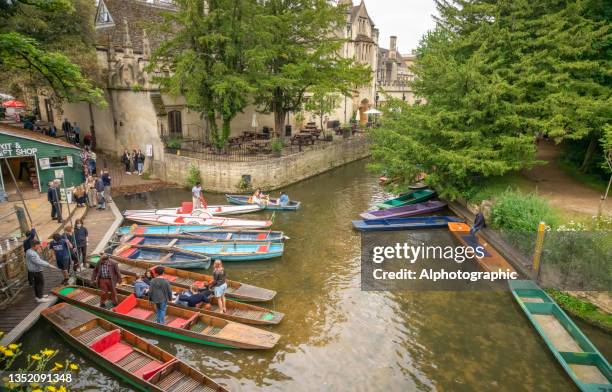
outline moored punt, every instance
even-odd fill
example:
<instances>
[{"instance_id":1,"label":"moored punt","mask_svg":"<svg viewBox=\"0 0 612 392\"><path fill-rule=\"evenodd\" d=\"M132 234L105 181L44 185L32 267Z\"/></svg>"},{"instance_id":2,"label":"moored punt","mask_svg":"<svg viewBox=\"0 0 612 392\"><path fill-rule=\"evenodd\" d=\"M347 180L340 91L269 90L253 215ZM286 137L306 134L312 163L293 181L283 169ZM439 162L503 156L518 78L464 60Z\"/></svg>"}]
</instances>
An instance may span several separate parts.
<instances>
[{"instance_id":1,"label":"moored punt","mask_svg":"<svg viewBox=\"0 0 612 392\"><path fill-rule=\"evenodd\" d=\"M533 281L517 280L510 280L508 284L515 299L557 360L582 392L612 391L612 368L605 358L582 332L566 313L539 287Z\"/></svg>"},{"instance_id":2,"label":"moored punt","mask_svg":"<svg viewBox=\"0 0 612 392\"><path fill-rule=\"evenodd\" d=\"M165 324L157 324L154 305L147 300L139 299L132 295L127 296L118 294L119 304L111 310L99 306L101 291L90 288L71 286L66 286L53 289L53 294L64 301L85 309L110 321L149 332L181 340L220 347L246 349L269 349L275 346L279 339L280 335L194 311L171 306L167 306Z\"/></svg>"},{"instance_id":3,"label":"moored punt","mask_svg":"<svg viewBox=\"0 0 612 392\"><path fill-rule=\"evenodd\" d=\"M60 303L42 311L42 316L53 325L56 330L72 345L102 367L139 390L146 391L228 391L221 386L197 370L189 366L169 353L128 331L112 323L67 303Z\"/></svg>"},{"instance_id":4,"label":"moored punt","mask_svg":"<svg viewBox=\"0 0 612 392\"><path fill-rule=\"evenodd\" d=\"M480 246L483 250L485 256L481 257L475 256L475 259L483 270L491 272L508 272L506 271L514 272L515 270L493 247L482 240L480 234L472 235L470 233L471 227L465 223L449 222L448 227L451 232L459 241L464 246L469 246L475 249Z\"/></svg>"},{"instance_id":5,"label":"moored punt","mask_svg":"<svg viewBox=\"0 0 612 392\"><path fill-rule=\"evenodd\" d=\"M387 200L384 202L377 205L380 209L386 209L423 202L432 198L435 196L435 191L428 189L423 189L421 190L416 190L392 199Z\"/></svg>"},{"instance_id":6,"label":"moored punt","mask_svg":"<svg viewBox=\"0 0 612 392\"><path fill-rule=\"evenodd\" d=\"M130 226L123 226L118 229L115 234L119 236L129 234L181 234L189 232L190 233L198 233L217 230L224 230L214 226L198 225L141 225L134 224ZM228 231L235 231L231 229Z\"/></svg>"},{"instance_id":7,"label":"moored punt","mask_svg":"<svg viewBox=\"0 0 612 392\"><path fill-rule=\"evenodd\" d=\"M272 222L268 220L252 220L231 218L215 217L177 217L173 216L136 214L137 215L129 215L125 216L125 219L140 223L159 225L188 225L211 226L218 228L234 228L257 229L263 229L271 226Z\"/></svg>"},{"instance_id":8,"label":"moored punt","mask_svg":"<svg viewBox=\"0 0 612 392\"><path fill-rule=\"evenodd\" d=\"M264 302L271 301L276 295L276 291L271 290L239 282L231 280L226 280L228 287L226 293L226 297L238 300L242 302ZM163 277L169 281L172 285L185 288L189 288L193 285L198 287L202 287L213 280L213 276L209 275L167 267L165 269ZM119 263L120 270L123 274L134 275L140 275L153 268L156 264L115 256L110 257ZM90 258L90 263L96 264L99 257L95 256Z\"/></svg>"},{"instance_id":9,"label":"moored punt","mask_svg":"<svg viewBox=\"0 0 612 392\"><path fill-rule=\"evenodd\" d=\"M170 305L179 307L229 320L242 323L256 325L275 325L280 323L285 314L257 306L239 302L226 298L226 307L227 313L221 312L217 304L217 299L213 296L211 299L211 305L209 309L205 307L197 308L192 308L184 306L179 303L169 304ZM118 282L117 291L122 294L129 295L134 293L134 286L137 276L131 275L124 275L121 282ZM77 275L78 279L88 286L92 286L91 277L91 271L80 271ZM171 284L171 288L177 296L188 289L177 286Z\"/></svg>"},{"instance_id":10,"label":"moored punt","mask_svg":"<svg viewBox=\"0 0 612 392\"><path fill-rule=\"evenodd\" d=\"M211 261L210 257L197 253L185 250L177 249L147 248L137 248L133 247L128 244L121 244L112 252L116 255L123 258L145 261L154 265L160 265L166 267L171 267L185 269L206 269L210 267Z\"/></svg>"},{"instance_id":11,"label":"moored punt","mask_svg":"<svg viewBox=\"0 0 612 392\"><path fill-rule=\"evenodd\" d=\"M224 261L245 261L264 260L281 257L284 251L284 244L277 242L273 243L249 242L200 242L196 244L187 244L181 245L178 239L174 239L164 244L155 244L155 241L147 241L144 237L135 237L122 247L131 246L133 248L149 250L164 249L180 252L189 252L195 255L200 254L205 255L213 259L218 259ZM148 243L153 242L153 244Z\"/></svg>"},{"instance_id":12,"label":"moored punt","mask_svg":"<svg viewBox=\"0 0 612 392\"><path fill-rule=\"evenodd\" d=\"M460 222L463 220L457 217L443 216L433 216L429 217L394 218L389 219L357 220L352 222L356 230L363 231L384 231L409 230L447 227L449 222Z\"/></svg>"},{"instance_id":13,"label":"moored punt","mask_svg":"<svg viewBox=\"0 0 612 392\"><path fill-rule=\"evenodd\" d=\"M289 203L285 205L279 205L277 199L271 198L267 204L258 204L259 206L267 210L278 210L295 211L299 209L302 204L298 201L289 201ZM250 202L251 196L243 195L225 195L229 203L239 205L258 205Z\"/></svg>"},{"instance_id":14,"label":"moored punt","mask_svg":"<svg viewBox=\"0 0 612 392\"><path fill-rule=\"evenodd\" d=\"M123 212L123 215L135 215L139 214L152 215L188 216L199 216L203 213L208 214L211 216L221 216L243 214L256 212L264 209L262 207L255 205L212 205L201 208L194 209L192 202L184 202L181 207L141 210L127 210Z\"/></svg>"},{"instance_id":15,"label":"moored punt","mask_svg":"<svg viewBox=\"0 0 612 392\"><path fill-rule=\"evenodd\" d=\"M135 237L144 237L148 239L155 239L159 241L169 240L177 238L184 242L190 242L194 243L203 242L228 241L247 242L281 242L288 238L280 231L258 230L209 230L201 232L192 232L186 231L180 234L149 234L145 232L149 230L137 230L140 229L157 228L159 226L150 226L148 227L138 227L134 230L125 234L120 234L123 230L117 232L122 242L126 242Z\"/></svg>"},{"instance_id":16,"label":"moored punt","mask_svg":"<svg viewBox=\"0 0 612 392\"><path fill-rule=\"evenodd\" d=\"M400 218L427 214L441 210L446 207L446 203L439 201L428 201L420 203L413 204L381 210L368 211L359 215L365 220L373 219Z\"/></svg>"}]
</instances>

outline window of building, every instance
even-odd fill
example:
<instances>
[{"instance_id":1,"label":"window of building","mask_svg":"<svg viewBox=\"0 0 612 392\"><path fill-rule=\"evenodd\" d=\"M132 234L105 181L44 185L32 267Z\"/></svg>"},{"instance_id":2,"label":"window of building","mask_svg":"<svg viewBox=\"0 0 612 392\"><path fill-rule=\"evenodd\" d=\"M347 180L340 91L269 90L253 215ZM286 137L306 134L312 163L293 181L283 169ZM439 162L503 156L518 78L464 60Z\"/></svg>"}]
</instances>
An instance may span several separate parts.
<instances>
[{"instance_id":1,"label":"window of building","mask_svg":"<svg viewBox=\"0 0 612 392\"><path fill-rule=\"evenodd\" d=\"M49 157L49 167L51 168L55 168L72 167L73 163L72 156L56 156L52 157Z\"/></svg>"},{"instance_id":2,"label":"window of building","mask_svg":"<svg viewBox=\"0 0 612 392\"><path fill-rule=\"evenodd\" d=\"M177 110L173 110L168 112L168 129L170 134L173 135L182 135L182 119L181 112Z\"/></svg>"}]
</instances>

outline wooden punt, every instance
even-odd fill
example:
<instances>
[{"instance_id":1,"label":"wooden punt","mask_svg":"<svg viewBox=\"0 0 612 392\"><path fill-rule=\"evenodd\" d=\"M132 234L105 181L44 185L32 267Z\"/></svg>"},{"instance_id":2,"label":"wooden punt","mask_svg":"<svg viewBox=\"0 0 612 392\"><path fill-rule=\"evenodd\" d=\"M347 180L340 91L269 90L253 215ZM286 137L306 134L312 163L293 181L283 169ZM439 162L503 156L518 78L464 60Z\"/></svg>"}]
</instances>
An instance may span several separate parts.
<instances>
[{"instance_id":1,"label":"wooden punt","mask_svg":"<svg viewBox=\"0 0 612 392\"><path fill-rule=\"evenodd\" d=\"M460 222L463 220L457 217L443 216L430 216L426 217L395 218L387 219L359 220L352 222L356 230L363 231L384 231L409 230L439 228L447 227L448 222Z\"/></svg>"},{"instance_id":2,"label":"wooden punt","mask_svg":"<svg viewBox=\"0 0 612 392\"><path fill-rule=\"evenodd\" d=\"M291 201L286 205L281 205L277 204L277 199L271 198L268 204L260 204L259 206L267 210L286 211L296 211L300 208L301 204L299 201ZM256 204L249 202L250 196L246 195L225 195L229 203L239 205L256 205Z\"/></svg>"},{"instance_id":3,"label":"wooden punt","mask_svg":"<svg viewBox=\"0 0 612 392\"><path fill-rule=\"evenodd\" d=\"M484 256L480 257L476 256L475 259L483 270L490 272L515 272L515 269L490 245L484 241L478 233L474 236L469 233L471 228L468 224L456 222L449 222L448 227L451 232L463 246L469 246L475 249L478 247L482 247L484 251Z\"/></svg>"},{"instance_id":4,"label":"wooden punt","mask_svg":"<svg viewBox=\"0 0 612 392\"><path fill-rule=\"evenodd\" d=\"M141 391L178 391L193 392L197 391L220 392L228 390L211 379L167 352L126 330L112 323L67 303L60 303L42 311L42 316L74 347L96 363L117 377Z\"/></svg>"},{"instance_id":5,"label":"wooden punt","mask_svg":"<svg viewBox=\"0 0 612 392\"><path fill-rule=\"evenodd\" d=\"M386 209L423 202L429 200L435 196L435 191L428 189L422 189L420 190L416 190L392 199L387 200L384 202L377 205L381 209Z\"/></svg>"},{"instance_id":6,"label":"wooden punt","mask_svg":"<svg viewBox=\"0 0 612 392\"><path fill-rule=\"evenodd\" d=\"M151 226L147 227L137 227L132 230L124 231L122 227L117 233L117 239L122 242L127 242L136 236L151 239L172 239L177 238L185 242L195 243L202 242L233 241L231 242L282 242L287 238L282 231L258 230L208 230L200 232L187 230L174 233L160 233L154 230L149 233L147 228L157 228L160 226Z\"/></svg>"},{"instance_id":7,"label":"wooden punt","mask_svg":"<svg viewBox=\"0 0 612 392\"><path fill-rule=\"evenodd\" d=\"M206 269L210 267L211 261L210 257L202 254L186 250L175 248L153 248L138 248L134 247L129 244L122 244L113 249L113 254L125 258L145 261L155 265L160 265L166 267L171 267L183 269Z\"/></svg>"},{"instance_id":8,"label":"wooden punt","mask_svg":"<svg viewBox=\"0 0 612 392\"><path fill-rule=\"evenodd\" d=\"M262 307L236 301L226 298L226 313L221 312L215 297L211 297L211 309L201 308L191 308L174 302L173 306L179 307L229 320L242 323L256 325L275 325L280 323L284 316L283 313L270 310ZM138 277L134 275L124 275L121 282L118 283L117 288L118 292L127 295L134 293L134 283ZM91 287L91 271L83 270L77 273L77 278L86 285ZM177 296L188 289L171 284L172 290Z\"/></svg>"},{"instance_id":9,"label":"wooden punt","mask_svg":"<svg viewBox=\"0 0 612 392\"><path fill-rule=\"evenodd\" d=\"M52 289L53 294L64 301L85 309L101 317L118 324L185 341L220 347L244 349L269 349L274 347L280 338L280 335L256 328L194 311L171 306L167 307L165 324L158 324L156 320L154 305L147 300L139 299L132 294L127 296L118 294L119 304L111 310L99 306L101 291L91 288L72 286L65 286Z\"/></svg>"},{"instance_id":10,"label":"wooden punt","mask_svg":"<svg viewBox=\"0 0 612 392\"><path fill-rule=\"evenodd\" d=\"M413 204L382 210L378 210L368 211L360 214L361 217L366 220L375 219L384 219L408 217L429 214L444 209L447 204L440 201L427 201L422 203Z\"/></svg>"},{"instance_id":11,"label":"wooden punt","mask_svg":"<svg viewBox=\"0 0 612 392\"><path fill-rule=\"evenodd\" d=\"M549 349L565 371L576 384L581 391L588 392L595 392L612 391L612 368L605 358L582 332L565 312L556 304L552 298L532 281L520 280L508 281L511 292L515 299L530 321L545 342Z\"/></svg>"},{"instance_id":12,"label":"wooden punt","mask_svg":"<svg viewBox=\"0 0 612 392\"><path fill-rule=\"evenodd\" d=\"M232 218L222 217L210 217L206 214L202 213L199 217L192 216L186 217L180 216L154 215L156 214L148 215L142 214L130 215L126 215L124 219L140 223L156 225L186 225L209 226L213 226L217 228L231 228L254 229L264 229L272 226L272 221L268 220L252 220Z\"/></svg>"},{"instance_id":13,"label":"wooden punt","mask_svg":"<svg viewBox=\"0 0 612 392\"><path fill-rule=\"evenodd\" d=\"M243 302L264 302L271 301L276 295L276 291L263 288L231 280L227 280L228 288L226 292L226 297ZM167 267L165 267L164 278L170 281L172 285L185 288L190 288L193 284L202 288L204 284L212 281L213 277L209 275ZM156 265L149 263L125 258L117 256L111 256L114 260L118 262L122 274L135 275L143 274L147 269L152 269ZM89 259L91 264L96 264L100 256L93 256Z\"/></svg>"},{"instance_id":14,"label":"wooden punt","mask_svg":"<svg viewBox=\"0 0 612 392\"><path fill-rule=\"evenodd\" d=\"M194 244L183 244L180 239L167 240L166 243L158 244L154 242L160 242L151 239L147 240L146 237L135 237L124 245L120 245L122 249L127 249L122 252L131 252L131 249L154 250L163 250L170 251L174 253L181 253L185 252L195 255L204 255L214 260L231 261L243 261L266 260L281 257L284 252L284 244L279 242L272 243L250 242L232 242L228 241L210 242L201 242Z\"/></svg>"},{"instance_id":15,"label":"wooden punt","mask_svg":"<svg viewBox=\"0 0 612 392\"><path fill-rule=\"evenodd\" d=\"M183 202L180 207L158 209L138 210L127 210L123 212L123 215L136 215L140 214L151 215L151 214L158 215L185 216L183 217L194 216L199 216L203 213L207 214L210 216L222 216L246 214L263 210L262 207L255 205L211 205L204 208L193 209L193 202Z\"/></svg>"}]
</instances>

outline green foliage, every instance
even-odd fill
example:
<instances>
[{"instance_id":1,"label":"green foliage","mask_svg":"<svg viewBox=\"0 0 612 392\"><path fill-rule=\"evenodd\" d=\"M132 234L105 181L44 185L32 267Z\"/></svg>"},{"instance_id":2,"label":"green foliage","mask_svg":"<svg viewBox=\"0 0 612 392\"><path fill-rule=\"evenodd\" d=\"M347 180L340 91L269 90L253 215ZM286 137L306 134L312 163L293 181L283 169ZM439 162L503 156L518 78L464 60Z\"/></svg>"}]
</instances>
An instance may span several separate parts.
<instances>
[{"instance_id":1,"label":"green foliage","mask_svg":"<svg viewBox=\"0 0 612 392\"><path fill-rule=\"evenodd\" d=\"M188 169L188 171L186 180L186 184L190 189L194 186L199 182L201 182L201 173L198 167L194 166L195 165L190 165Z\"/></svg>"},{"instance_id":2,"label":"green foliage","mask_svg":"<svg viewBox=\"0 0 612 392\"><path fill-rule=\"evenodd\" d=\"M595 0L560 2L552 0L523 0L494 2L483 0L437 1L440 16L437 28L424 37L417 51L413 91L427 103L412 107L396 102L392 104L393 112L388 111L382 128L373 132L375 168L407 184L413 181L419 164L429 175L428 182L448 198L457 197L480 177L499 176L533 166L535 162L534 135L541 133L560 139L591 138L612 118L610 100L610 68L611 26L604 18L603 2Z\"/></svg>"},{"instance_id":3,"label":"green foliage","mask_svg":"<svg viewBox=\"0 0 612 392\"><path fill-rule=\"evenodd\" d=\"M167 147L173 149L180 149L182 146L182 139L180 138L171 138L167 143Z\"/></svg>"},{"instance_id":4,"label":"green foliage","mask_svg":"<svg viewBox=\"0 0 612 392\"><path fill-rule=\"evenodd\" d=\"M505 192L510 190L526 192L530 192L534 190L534 187L532 183L519 173L509 173L503 176L482 178L474 181L473 182L472 186L463 192L462 196L468 201L475 204L479 204L483 201L488 200L494 201Z\"/></svg>"},{"instance_id":5,"label":"green foliage","mask_svg":"<svg viewBox=\"0 0 612 392\"><path fill-rule=\"evenodd\" d=\"M238 188L243 191L247 191L247 190L251 189L251 185L243 176L238 183Z\"/></svg>"},{"instance_id":6,"label":"green foliage","mask_svg":"<svg viewBox=\"0 0 612 392\"><path fill-rule=\"evenodd\" d=\"M588 302L561 291L552 289L548 289L547 292L563 309L572 315L581 319L588 323L599 327L608 332L612 332L612 315L599 310L596 306Z\"/></svg>"},{"instance_id":7,"label":"green foliage","mask_svg":"<svg viewBox=\"0 0 612 392\"><path fill-rule=\"evenodd\" d=\"M93 24L94 4L86 0L12 1L0 0L0 77L0 82L5 88L17 95L32 94L41 89L57 100L79 101L83 100L105 106L102 91L94 87L88 78L97 78L99 73L94 43L95 34Z\"/></svg>"},{"instance_id":8,"label":"green foliage","mask_svg":"<svg viewBox=\"0 0 612 392\"><path fill-rule=\"evenodd\" d=\"M274 138L271 142L270 147L273 152L281 152L283 148L283 144L281 140L278 138Z\"/></svg>"},{"instance_id":9,"label":"green foliage","mask_svg":"<svg viewBox=\"0 0 612 392\"><path fill-rule=\"evenodd\" d=\"M539 223L543 220L548 226L555 227L559 220L557 213L552 209L546 200L534 194L525 194L515 191L507 191L502 194L492 206L490 220L493 227L506 231L517 232L532 233L536 231Z\"/></svg>"}]
</instances>

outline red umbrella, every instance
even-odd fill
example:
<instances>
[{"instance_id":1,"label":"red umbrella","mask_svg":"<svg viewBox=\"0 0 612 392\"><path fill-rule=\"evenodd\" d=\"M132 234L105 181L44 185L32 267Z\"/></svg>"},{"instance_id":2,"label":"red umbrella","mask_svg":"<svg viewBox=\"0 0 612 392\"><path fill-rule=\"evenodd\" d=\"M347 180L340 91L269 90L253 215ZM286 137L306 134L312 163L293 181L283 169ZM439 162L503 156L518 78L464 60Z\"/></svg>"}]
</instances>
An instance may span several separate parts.
<instances>
[{"instance_id":1,"label":"red umbrella","mask_svg":"<svg viewBox=\"0 0 612 392\"><path fill-rule=\"evenodd\" d=\"M2 103L2 105L3 107L8 108L10 107L15 108L24 108L27 106L24 103L16 100L12 100Z\"/></svg>"}]
</instances>

